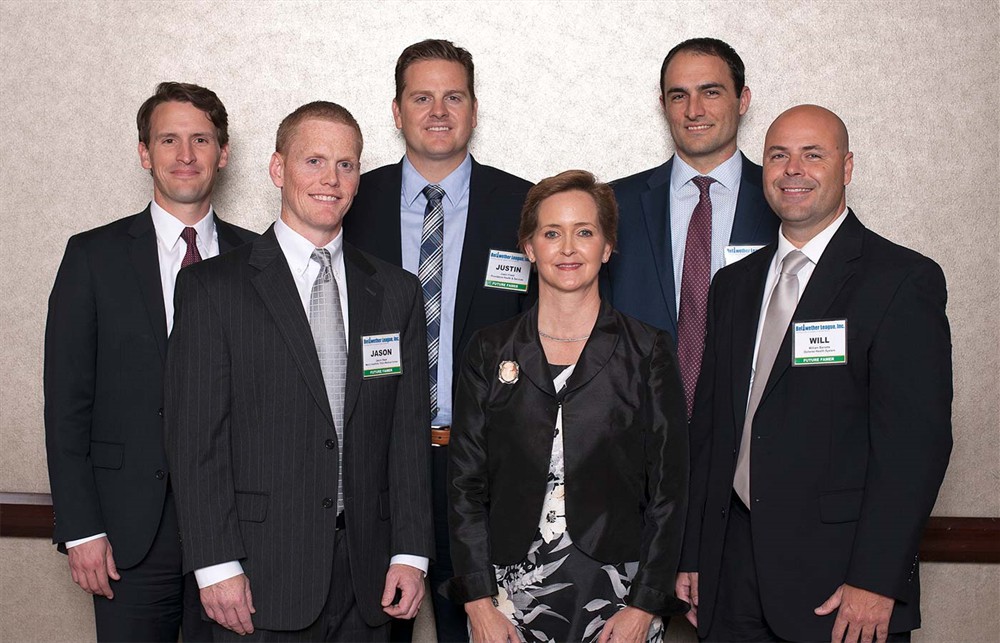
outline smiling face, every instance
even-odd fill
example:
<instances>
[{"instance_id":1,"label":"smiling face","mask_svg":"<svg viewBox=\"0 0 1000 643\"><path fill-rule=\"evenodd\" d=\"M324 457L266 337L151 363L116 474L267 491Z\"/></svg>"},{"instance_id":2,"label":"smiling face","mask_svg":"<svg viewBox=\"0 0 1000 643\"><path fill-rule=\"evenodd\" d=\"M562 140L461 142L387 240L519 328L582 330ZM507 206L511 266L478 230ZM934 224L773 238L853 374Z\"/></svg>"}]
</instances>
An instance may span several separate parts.
<instances>
[{"instance_id":1,"label":"smiling face","mask_svg":"<svg viewBox=\"0 0 1000 643\"><path fill-rule=\"evenodd\" d=\"M408 159L421 171L427 165L453 169L465 159L470 138L477 122L477 102L472 98L465 69L459 62L431 59L414 62L405 71L402 98L393 101L392 108L396 127L402 131L406 144ZM427 176L431 180L438 178Z\"/></svg>"},{"instance_id":2,"label":"smiling face","mask_svg":"<svg viewBox=\"0 0 1000 643\"><path fill-rule=\"evenodd\" d=\"M276 152L271 156L270 175L274 184L281 189L281 218L290 227L318 247L326 246L339 233L343 218L358 190L360 171L361 142L355 129L343 123L317 119L308 119L297 125L291 135L284 153Z\"/></svg>"},{"instance_id":3,"label":"smiling face","mask_svg":"<svg viewBox=\"0 0 1000 643\"><path fill-rule=\"evenodd\" d=\"M740 119L749 107L751 96L749 88L744 86L741 92L736 91L732 74L724 60L718 56L682 51L671 60L665 71L663 79L664 93L661 100L677 154L687 163L704 175L735 154L737 147L737 136Z\"/></svg>"},{"instance_id":4,"label":"smiling face","mask_svg":"<svg viewBox=\"0 0 1000 643\"><path fill-rule=\"evenodd\" d=\"M142 167L150 171L154 184L154 198L158 204L176 217L196 221L208 212L212 193L219 172L228 162L228 145L219 146L216 127L204 112L187 102L168 101L157 106L152 113L150 120L149 145L139 142L138 147Z\"/></svg>"},{"instance_id":5,"label":"smiling face","mask_svg":"<svg viewBox=\"0 0 1000 643\"><path fill-rule=\"evenodd\" d=\"M836 115L821 107L806 105L790 109L776 119L766 134L763 163L764 196L782 221L782 232L791 242L806 242L833 222L846 206L846 186L851 182L853 167L853 154L848 150L849 142L846 128Z\"/></svg>"},{"instance_id":6,"label":"smiling face","mask_svg":"<svg viewBox=\"0 0 1000 643\"><path fill-rule=\"evenodd\" d=\"M541 292L550 289L566 292L577 292L597 289L599 272L603 263L607 262L612 251L612 246L601 232L597 204L588 193L578 190L556 193L542 201L538 207L536 230L524 244L525 251L529 258L537 267Z\"/></svg>"}]
</instances>

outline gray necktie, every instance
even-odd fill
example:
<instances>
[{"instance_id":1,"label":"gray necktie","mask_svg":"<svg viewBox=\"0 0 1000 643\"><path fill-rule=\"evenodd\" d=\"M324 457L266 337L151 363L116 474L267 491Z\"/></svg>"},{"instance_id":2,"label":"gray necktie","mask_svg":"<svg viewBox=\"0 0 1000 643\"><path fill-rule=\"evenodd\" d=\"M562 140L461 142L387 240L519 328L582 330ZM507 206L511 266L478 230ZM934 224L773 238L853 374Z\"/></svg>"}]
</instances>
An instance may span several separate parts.
<instances>
[{"instance_id":1,"label":"gray necktie","mask_svg":"<svg viewBox=\"0 0 1000 643\"><path fill-rule=\"evenodd\" d=\"M738 495L747 507L751 507L750 494L750 467L751 433L754 416L779 350L798 302L799 284L797 274L809 261L808 257L798 250L794 250L785 256L782 262L780 277L772 292L767 308L760 341L746 413L738 456L733 486Z\"/></svg>"},{"instance_id":2,"label":"gray necktie","mask_svg":"<svg viewBox=\"0 0 1000 643\"><path fill-rule=\"evenodd\" d=\"M343 497L344 405L347 364L347 349L345 328L338 286L332 272L330 252L324 248L317 248L313 252L310 258L320 264L320 269L311 290L309 306L309 319L336 431L338 444L338 480L337 507L338 513L343 511Z\"/></svg>"}]
</instances>

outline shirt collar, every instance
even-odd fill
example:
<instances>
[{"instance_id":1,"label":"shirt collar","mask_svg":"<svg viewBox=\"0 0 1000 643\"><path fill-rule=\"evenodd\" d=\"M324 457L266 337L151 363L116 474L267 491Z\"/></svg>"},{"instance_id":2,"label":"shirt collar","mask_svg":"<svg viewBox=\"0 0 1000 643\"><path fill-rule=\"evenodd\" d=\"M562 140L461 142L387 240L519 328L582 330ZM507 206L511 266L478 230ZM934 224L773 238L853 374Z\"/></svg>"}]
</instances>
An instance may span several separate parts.
<instances>
[{"instance_id":1,"label":"shirt collar","mask_svg":"<svg viewBox=\"0 0 1000 643\"><path fill-rule=\"evenodd\" d=\"M796 248L779 230L777 247L775 257L775 272L780 271L780 267L786 255L795 250L800 250L810 261L813 265L817 265L828 244L845 219L848 211L846 207L830 225L829 225L806 243L802 248Z\"/></svg>"},{"instance_id":2,"label":"shirt collar","mask_svg":"<svg viewBox=\"0 0 1000 643\"><path fill-rule=\"evenodd\" d=\"M274 224L274 231L278 242L293 275L303 276L310 266L312 254L316 247L307 239L295 231L279 217ZM342 228L335 238L324 247L330 252L332 260L331 264L335 273L341 262L341 256L343 252L343 230Z\"/></svg>"},{"instance_id":3,"label":"shirt collar","mask_svg":"<svg viewBox=\"0 0 1000 643\"><path fill-rule=\"evenodd\" d=\"M177 243L186 225L159 205L154 199L150 204L150 211L157 239L166 249L173 249ZM214 232L214 212L211 204L208 213L200 220L192 226L196 230L197 236L207 247Z\"/></svg>"},{"instance_id":4,"label":"shirt collar","mask_svg":"<svg viewBox=\"0 0 1000 643\"><path fill-rule=\"evenodd\" d=\"M688 164L678 155L674 154L671 170L671 190L678 190L697 176L708 176L712 178L722 186L731 191L735 191L740 183L742 171L742 156L738 150L732 156L708 173L703 175Z\"/></svg>"},{"instance_id":5,"label":"shirt collar","mask_svg":"<svg viewBox=\"0 0 1000 643\"><path fill-rule=\"evenodd\" d=\"M449 206L453 208L459 203L469 189L471 177L472 160L471 155L467 153L463 162L438 184L445 191L445 199L449 202ZM416 199L421 195L423 190L430 182L421 175L405 155L402 164L402 196L407 206L412 206Z\"/></svg>"}]
</instances>

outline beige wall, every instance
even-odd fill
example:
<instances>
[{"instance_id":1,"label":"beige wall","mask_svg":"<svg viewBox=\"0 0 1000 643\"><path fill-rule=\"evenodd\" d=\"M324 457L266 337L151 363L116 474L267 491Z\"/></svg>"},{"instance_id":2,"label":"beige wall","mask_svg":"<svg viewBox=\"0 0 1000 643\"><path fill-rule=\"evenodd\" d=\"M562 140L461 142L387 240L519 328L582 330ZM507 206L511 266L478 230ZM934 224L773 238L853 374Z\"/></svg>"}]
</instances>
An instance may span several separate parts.
<instances>
[{"instance_id":1,"label":"beige wall","mask_svg":"<svg viewBox=\"0 0 1000 643\"><path fill-rule=\"evenodd\" d=\"M355 113L366 135L364 164L369 169L399 159L403 144L391 121L392 67L401 48L424 37L447 37L469 48L476 58L480 124L472 146L478 159L534 180L571 167L589 168L608 180L661 163L671 151L657 104L657 74L662 57L673 44L689 36L712 35L731 42L744 58L754 99L742 127L741 146L751 158L759 158L764 131L774 116L793 103L816 102L839 112L850 129L857 164L848 200L868 226L939 261L948 277L955 360L954 454L935 514L1000 516L1000 335L997 324L1000 277L997 224L1000 187L1000 6L997 0L941 2L877 1L869 2L707 1L609 2L29 2L7 0L0 5L0 210L5 215L0 256L2 380L0 384L0 491L47 491L42 422L41 359L46 298L68 235L140 210L150 197L150 181L137 164L134 113L160 79L186 80L213 87L230 109L232 157L215 204L233 222L262 231L275 215L278 193L267 178L266 166L278 120L302 102L321 98L341 102ZM79 639L71 625L87 622L86 599L68 583L62 559L43 543L7 539L0 543L0 638ZM984 640L1000 632L1000 567L925 564L925 640Z\"/></svg>"}]
</instances>

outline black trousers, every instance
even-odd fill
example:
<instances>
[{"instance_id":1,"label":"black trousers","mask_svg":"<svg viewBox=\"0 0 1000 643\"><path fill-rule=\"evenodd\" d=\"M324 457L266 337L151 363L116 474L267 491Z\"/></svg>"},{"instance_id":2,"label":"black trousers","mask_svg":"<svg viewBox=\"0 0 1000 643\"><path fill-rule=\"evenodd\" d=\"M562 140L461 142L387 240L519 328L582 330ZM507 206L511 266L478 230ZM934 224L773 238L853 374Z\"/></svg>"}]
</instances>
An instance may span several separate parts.
<instances>
[{"instance_id":1,"label":"black trousers","mask_svg":"<svg viewBox=\"0 0 1000 643\"><path fill-rule=\"evenodd\" d=\"M433 602L437 639L439 643L459 643L468 641L467 617L463 606L454 603L439 593L440 586L454 575L450 552L450 542L448 526L448 503L447 484L448 446L433 446L432 451L432 484L435 545L435 560L429 569L430 593L429 599ZM413 620L397 620L392 623L391 642L396 643L409 643L412 639Z\"/></svg>"},{"instance_id":2,"label":"black trousers","mask_svg":"<svg viewBox=\"0 0 1000 643\"><path fill-rule=\"evenodd\" d=\"M242 636L217 624L213 623L214 641L219 642L239 641L244 642L300 642L315 641L356 643L377 643L389 641L389 623L375 627L369 626L362 617L355 598L349 562L349 550L345 532L341 529L336 532L333 569L331 575L331 583L323 609L315 622L303 630L289 631L266 630L256 627L252 634Z\"/></svg>"},{"instance_id":3,"label":"black trousers","mask_svg":"<svg viewBox=\"0 0 1000 643\"><path fill-rule=\"evenodd\" d=\"M753 549L750 512L734 492L730 506L730 514L726 533L717 599L713 619L708 634L702 641L734 642L739 641L784 641L771 630L765 617L760 599ZM910 632L888 634L887 642L910 642Z\"/></svg>"},{"instance_id":4,"label":"black trousers","mask_svg":"<svg viewBox=\"0 0 1000 643\"><path fill-rule=\"evenodd\" d=\"M168 490L158 531L149 552L139 564L127 569L119 569L120 581L109 581L115 597L111 600L101 596L94 596L95 617L97 637L100 642L141 641L177 643L179 632L183 631L183 641L192 643L212 640L211 625L201 618L200 596L193 574L182 575L181 545L175 504L172 492Z\"/></svg>"}]
</instances>

